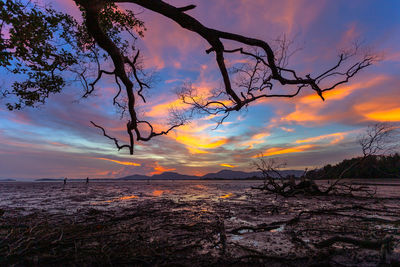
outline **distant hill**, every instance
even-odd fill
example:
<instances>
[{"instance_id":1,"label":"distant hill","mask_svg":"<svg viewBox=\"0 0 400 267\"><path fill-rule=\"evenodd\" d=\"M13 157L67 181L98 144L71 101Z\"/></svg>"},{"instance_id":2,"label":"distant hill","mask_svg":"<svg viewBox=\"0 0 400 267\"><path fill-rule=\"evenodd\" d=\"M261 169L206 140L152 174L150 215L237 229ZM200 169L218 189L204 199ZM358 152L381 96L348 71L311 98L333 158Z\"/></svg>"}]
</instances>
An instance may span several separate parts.
<instances>
[{"instance_id":1,"label":"distant hill","mask_svg":"<svg viewBox=\"0 0 400 267\"><path fill-rule=\"evenodd\" d=\"M136 175L124 176L126 177L117 178L117 180L146 180L150 179L150 177L145 175L144 175L134 174Z\"/></svg>"},{"instance_id":2,"label":"distant hill","mask_svg":"<svg viewBox=\"0 0 400 267\"><path fill-rule=\"evenodd\" d=\"M209 173L205 175L201 176L197 176L180 174L175 172L165 172L160 174L152 175L154 176L138 175L138 174L117 178L117 180L197 180L202 179L206 180L213 179L249 179L253 178L258 179L262 178L261 172L248 172L228 170L222 170L216 173ZM298 177L302 175L304 171L298 170L284 170L280 172L282 176L293 175ZM276 175L270 174L276 176Z\"/></svg>"},{"instance_id":3,"label":"distant hill","mask_svg":"<svg viewBox=\"0 0 400 267\"><path fill-rule=\"evenodd\" d=\"M153 179L158 179L162 180L167 179L184 180L199 179L199 177L198 176L184 175L174 172L165 172L160 174L154 175L150 178Z\"/></svg>"},{"instance_id":4,"label":"distant hill","mask_svg":"<svg viewBox=\"0 0 400 267\"><path fill-rule=\"evenodd\" d=\"M205 175L201 176L189 175L182 174L175 172L165 172L160 174L156 174L151 176L136 174L123 177L119 178L91 178L90 181L111 181L120 180L124 181L135 180L207 180L220 179L224 180L245 179L263 179L260 171L251 172L237 171L225 169L215 173L209 173ZM280 172L283 177L289 175L293 175L299 177L304 173L300 170L284 170ZM64 180L64 178L40 178L35 180L41 182L60 182ZM77 182L86 181L86 179L78 178L70 178L66 181L71 182ZM0 181L14 181L16 180L10 179L0 179ZM275 173L270 175L274 177L278 177Z\"/></svg>"},{"instance_id":5,"label":"distant hill","mask_svg":"<svg viewBox=\"0 0 400 267\"><path fill-rule=\"evenodd\" d=\"M6 182L17 181L15 179L7 178L2 178L4 179L0 179L0 182Z\"/></svg>"},{"instance_id":6,"label":"distant hill","mask_svg":"<svg viewBox=\"0 0 400 267\"><path fill-rule=\"evenodd\" d=\"M209 173L201 177L203 179L245 179L253 177L261 177L261 173L259 172L246 172L240 171L226 170L222 170L216 173Z\"/></svg>"}]
</instances>

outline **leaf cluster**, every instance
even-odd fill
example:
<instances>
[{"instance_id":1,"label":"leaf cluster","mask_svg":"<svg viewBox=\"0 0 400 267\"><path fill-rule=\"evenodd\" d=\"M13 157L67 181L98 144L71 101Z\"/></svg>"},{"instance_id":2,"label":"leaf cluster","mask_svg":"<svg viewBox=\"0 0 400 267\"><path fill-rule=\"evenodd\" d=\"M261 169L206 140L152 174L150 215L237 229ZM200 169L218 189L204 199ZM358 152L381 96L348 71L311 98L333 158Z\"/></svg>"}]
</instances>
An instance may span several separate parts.
<instances>
[{"instance_id":1,"label":"leaf cluster","mask_svg":"<svg viewBox=\"0 0 400 267\"><path fill-rule=\"evenodd\" d=\"M59 12L48 6L42 7L29 1L0 0L0 67L11 73L14 80L8 85L1 89L1 94L11 102L6 103L8 110L20 109L26 106L34 107L40 104L44 104L47 98L52 94L59 93L68 83L71 76L67 73L84 72L94 64L90 63L101 64L99 56L103 61L107 60L107 54L100 54L95 42L88 32L84 24L80 23L73 17L65 13ZM124 36L125 31L135 38L142 36L145 29L143 22L136 18L132 11L121 11L115 4L107 3L100 15L102 27L109 36L121 49L126 51L129 49L128 42Z\"/></svg>"}]
</instances>

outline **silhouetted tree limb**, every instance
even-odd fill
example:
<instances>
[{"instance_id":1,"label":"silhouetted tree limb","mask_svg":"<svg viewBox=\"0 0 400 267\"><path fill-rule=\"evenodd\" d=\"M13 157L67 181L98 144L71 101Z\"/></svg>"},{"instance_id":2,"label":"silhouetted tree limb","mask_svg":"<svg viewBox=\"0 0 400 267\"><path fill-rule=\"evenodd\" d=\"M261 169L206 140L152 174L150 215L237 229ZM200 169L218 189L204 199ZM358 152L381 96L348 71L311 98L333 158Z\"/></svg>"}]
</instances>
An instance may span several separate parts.
<instances>
[{"instance_id":1,"label":"silhouetted tree limb","mask_svg":"<svg viewBox=\"0 0 400 267\"><path fill-rule=\"evenodd\" d=\"M184 12L188 11L192 9L196 8L196 5L188 5L188 6L177 8L180 10L178 11Z\"/></svg>"},{"instance_id":2,"label":"silhouetted tree limb","mask_svg":"<svg viewBox=\"0 0 400 267\"><path fill-rule=\"evenodd\" d=\"M114 141L115 145L118 149L119 150L123 149L124 148L128 148L133 151L133 147L129 145L120 145L118 140L116 138L109 136L106 132L104 128L96 124L92 121L90 121L92 125L102 130L104 136Z\"/></svg>"},{"instance_id":3,"label":"silhouetted tree limb","mask_svg":"<svg viewBox=\"0 0 400 267\"><path fill-rule=\"evenodd\" d=\"M149 88L149 85L142 81L138 76L136 64L139 56L139 51L135 52L137 53L131 61L128 56L125 56L123 52L104 31L101 26L101 22L99 17L105 5L106 1L95 1L95 5L92 1L77 1L75 2L85 10L85 24L89 33L100 47L108 53L112 60L115 68L114 73L124 86L128 100L128 111L130 118L129 122L127 124L127 131L130 138L130 144L128 145L131 155L133 152L134 142L133 133L135 133L137 141L148 141L156 136L167 134L168 132L184 123L183 121L177 124L172 126L166 131L155 132L151 123L145 120L139 120L136 110L136 99L134 91L134 84L131 80L125 68L125 64L128 64L131 68L136 82L139 86L137 93L145 103L146 101L142 93L144 87ZM150 130L150 134L145 137L139 127L140 124L146 124ZM125 146L119 147L116 142L118 149L124 148Z\"/></svg>"},{"instance_id":4,"label":"silhouetted tree limb","mask_svg":"<svg viewBox=\"0 0 400 267\"><path fill-rule=\"evenodd\" d=\"M4 90L3 95L14 95L23 102L15 105L8 104L9 109L20 108L24 105L33 106L37 103L44 103L50 93L59 93L66 83L60 72L68 70L76 74L85 89L84 97L89 97L104 74L114 75L118 90L112 103L128 113L127 132L129 136L129 145L123 146L133 153L134 141L148 141L157 136L167 134L173 129L185 123L194 111L216 115L223 114L217 126L225 120L232 111L238 111L259 99L279 97L291 98L297 96L305 87L313 90L324 100L323 93L347 82L363 69L369 66L379 58L374 54L364 53L360 59L355 58L359 54L359 47L341 53L337 62L327 70L317 74L300 75L298 71L288 67L289 59L297 50L289 50L291 43L286 37L276 40L277 45L275 49L266 41L238 34L222 31L205 26L196 19L184 12L194 9L195 5L177 7L160 0L75 0L83 15L84 24L80 24L70 16L56 12L49 8L41 8L27 1L29 8L24 7L23 0L15 2L8 0L1 7L2 11L0 43L2 50L8 51L7 57L0 58L1 65L13 72L20 72L23 68L9 69L10 57L18 58L22 62L30 62L33 67L27 82L16 84L12 90ZM191 88L183 88L179 94L181 99L193 108L186 117L181 111L172 114L178 114L170 128L164 131L155 132L151 123L137 115L138 97L141 101L146 102L143 91L151 87L144 78L141 67L138 63L140 52L133 45L138 36L142 36L145 29L143 22L137 19L134 13L116 5L116 3L132 3L171 19L183 28L195 33L207 42L210 48L206 50L207 54L213 53L224 85L220 92L199 98ZM232 72L225 62L225 55L238 54L245 56L247 62ZM60 32L60 38L72 47L75 54L51 45L52 32ZM7 40L3 38L3 23L16 30L16 39ZM89 66L93 62L96 66L94 79L91 83L87 77ZM101 67L103 60L111 59L114 71L108 71ZM31 34L27 26L31 24L44 33L38 37ZM120 104L117 100L122 91L126 96L126 106ZM233 49L225 48L225 41L233 41L237 47ZM123 31L128 33L134 42L130 43L121 36ZM25 40L44 45L24 47ZM151 134L145 134L139 125L146 125ZM44 55L43 59L32 56L36 54ZM278 86L279 91L274 93L269 92ZM353 63L347 63L351 58Z\"/></svg>"},{"instance_id":5,"label":"silhouetted tree limb","mask_svg":"<svg viewBox=\"0 0 400 267\"><path fill-rule=\"evenodd\" d=\"M347 67L345 63L360 53L358 44L352 51L345 51L340 54L338 62L332 67L313 78L310 73L302 77L294 70L287 68L288 60L291 54L287 52L290 43L286 39L280 40L281 43L279 51L274 51L268 43L264 41L232 33L220 31L206 27L192 17L179 11L179 9L161 1L144 1L137 0L133 1L118 1L121 2L132 2L161 14L173 20L184 28L197 33L207 41L211 46L205 53L215 53L216 59L224 84L224 92L227 99L233 103L227 107L222 100L209 100L202 103L194 100L190 91L183 88L178 95L186 103L192 105L193 109L208 114L230 113L232 111L237 111L246 106L252 102L262 98L279 97L284 97L291 98L297 96L301 90L308 87L315 91L324 101L323 92L334 89L341 84L346 83L361 70L370 65L379 58L375 55L370 53L366 53L355 63ZM238 52L253 60L254 70L247 80L247 92L245 93L238 88L234 88L224 60L224 54ZM262 93L265 88L271 89L278 84L281 85L292 85L298 87L294 93L278 94ZM247 46L253 49L260 49L261 52L254 53L247 51L242 47L228 50L224 48L223 40L231 40ZM330 85L320 86L321 82L332 77L337 79ZM292 77L285 76L286 73L291 75ZM261 64L264 68L258 68ZM211 109L210 104L214 104ZM213 99L214 95L209 98Z\"/></svg>"}]
</instances>

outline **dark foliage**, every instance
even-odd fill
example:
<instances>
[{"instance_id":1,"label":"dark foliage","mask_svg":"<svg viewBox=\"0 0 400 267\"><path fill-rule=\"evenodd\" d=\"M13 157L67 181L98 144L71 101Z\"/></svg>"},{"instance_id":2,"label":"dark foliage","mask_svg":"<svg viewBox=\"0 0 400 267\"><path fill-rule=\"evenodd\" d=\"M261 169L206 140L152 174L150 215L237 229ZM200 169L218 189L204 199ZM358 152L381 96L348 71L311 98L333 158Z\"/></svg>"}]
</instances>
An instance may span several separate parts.
<instances>
[{"instance_id":1,"label":"dark foliage","mask_svg":"<svg viewBox=\"0 0 400 267\"><path fill-rule=\"evenodd\" d=\"M396 153L392 155L372 155L365 158L361 157L358 157L350 159L346 159L339 163L333 166L329 164L320 169L308 171L305 177L312 179L337 179L344 170L348 169L343 175L343 178L400 178L400 155ZM355 167L349 168L349 167L355 164Z\"/></svg>"},{"instance_id":2,"label":"dark foliage","mask_svg":"<svg viewBox=\"0 0 400 267\"><path fill-rule=\"evenodd\" d=\"M93 82L89 81L91 77L90 73L100 67L100 59L106 61L109 57L106 53L102 53L84 25L67 14L59 12L47 6L43 7L28 1L21 0L17 1L0 1L0 67L7 70L13 80L10 85L3 85L0 91L9 101L6 105L9 110L20 109L26 106L34 107L40 104L44 104L51 94L60 93L67 84L78 78L82 83L86 91L90 90L99 78ZM137 19L132 11L120 11L114 3L107 3L99 14L99 23L101 28L122 51L128 52L132 45L128 41L122 39L121 34L127 32L134 38L142 36L145 29L143 22ZM83 9L81 14L85 17L85 13Z\"/></svg>"}]
</instances>

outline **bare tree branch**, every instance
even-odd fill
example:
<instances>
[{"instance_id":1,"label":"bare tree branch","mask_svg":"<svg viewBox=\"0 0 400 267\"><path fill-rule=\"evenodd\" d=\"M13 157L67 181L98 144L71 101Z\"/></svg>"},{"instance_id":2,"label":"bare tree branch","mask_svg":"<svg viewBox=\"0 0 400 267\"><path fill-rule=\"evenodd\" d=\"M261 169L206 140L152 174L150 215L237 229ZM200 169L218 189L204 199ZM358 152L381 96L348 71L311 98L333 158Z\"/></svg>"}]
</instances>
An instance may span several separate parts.
<instances>
[{"instance_id":1,"label":"bare tree branch","mask_svg":"<svg viewBox=\"0 0 400 267\"><path fill-rule=\"evenodd\" d=\"M145 103L145 99L142 93L143 87L149 87L148 85L140 80L137 74L137 69L136 65L139 55L139 50L136 54L132 62L115 43L109 38L100 25L99 15L106 2L99 0L95 5L92 1L82 0L76 0L76 3L85 9L85 24L89 32L99 46L109 54L113 62L115 69L111 74L115 74L116 81L119 88L117 95L113 100L115 104L120 91L120 86L118 79L121 81L124 86L128 100L128 110L130 118L127 124L127 130L130 141L129 145L120 146L115 138L106 135L104 128L93 123L96 127L102 129L105 136L114 141L118 149L129 148L130 154L133 154L134 142L133 132L135 133L137 141L147 141L156 136L167 134L173 129L183 124L180 124L171 126L168 130L159 132L154 132L153 127L148 121L138 119L136 108L136 100L134 92L134 83L130 80L125 68L125 64L128 64L131 68L136 81L140 88L137 93ZM151 130L149 136L143 136L139 128L139 124L146 124ZM103 70L99 70L98 76L92 84L89 84L93 90L94 86L103 73L108 73Z\"/></svg>"},{"instance_id":2,"label":"bare tree branch","mask_svg":"<svg viewBox=\"0 0 400 267\"><path fill-rule=\"evenodd\" d=\"M133 3L171 19L182 27L201 36L210 46L206 53L215 53L215 59L223 81L223 94L200 97L193 94L193 90L182 90L179 96L183 102L189 104L193 109L206 114L224 115L217 126L233 111L237 111L262 98L271 98L280 97L291 98L297 96L303 89L308 88L313 90L324 100L323 92L331 90L353 78L358 72L374 63L378 58L373 55L366 55L360 60L346 68L343 63L356 55L358 45L353 53L343 52L333 67L316 75L307 74L303 76L299 75L297 71L288 67L289 59L297 50L292 51L289 47L293 43L284 36L276 40L277 45L275 51L270 44L262 40L206 27L197 20L184 12L195 8L195 4L182 7L176 7L161 0L114 0L113 3ZM144 88L149 88L148 84L142 81L138 75L136 64L139 56L139 50L132 60L119 48L114 43L101 28L99 20L99 14L107 1L103 0L90 1L86 0L74 0L85 10L85 23L89 33L94 39L97 45L108 53L114 64L115 70L109 73L99 68L98 75L94 82L89 84L87 92L92 92L94 86L103 73L115 74L117 80L121 81L126 92L128 100L128 109L130 120L127 125L127 131L130 136L134 133L137 140L147 141L156 136L166 134L171 130L181 125L180 122L171 126L168 130L157 133L153 131L153 126L147 120L139 119L136 110L136 101L133 81L131 81L125 69L125 63L132 69L134 81L139 87L137 94L145 103L145 98L142 93ZM249 62L237 68L231 77L225 59L225 55L239 53L247 58ZM238 44L240 48L232 49L225 49L224 43L227 39ZM146 124L151 131L147 136L143 136L139 128L139 124ZM280 91L276 93L269 93L276 86L280 86ZM321 84L329 78L335 80L326 85ZM234 76L239 80L233 80ZM119 86L118 96L121 90ZM130 146L134 146L132 141Z\"/></svg>"},{"instance_id":3,"label":"bare tree branch","mask_svg":"<svg viewBox=\"0 0 400 267\"><path fill-rule=\"evenodd\" d=\"M185 12L190 10L196 8L196 5L190 5L186 6L178 8L181 12Z\"/></svg>"},{"instance_id":4,"label":"bare tree branch","mask_svg":"<svg viewBox=\"0 0 400 267\"><path fill-rule=\"evenodd\" d=\"M119 145L119 141L115 138L108 135L106 132L104 128L96 124L92 121L90 121L92 125L93 125L98 128L102 130L104 136L114 141L115 145L118 149L119 150L124 149L122 148L127 148L131 149L131 146L129 145Z\"/></svg>"},{"instance_id":5,"label":"bare tree branch","mask_svg":"<svg viewBox=\"0 0 400 267\"><path fill-rule=\"evenodd\" d=\"M369 126L364 134L358 140L363 152L364 157L372 155L385 154L394 148L396 139L397 129L398 128L388 123L376 123L376 124Z\"/></svg>"}]
</instances>

